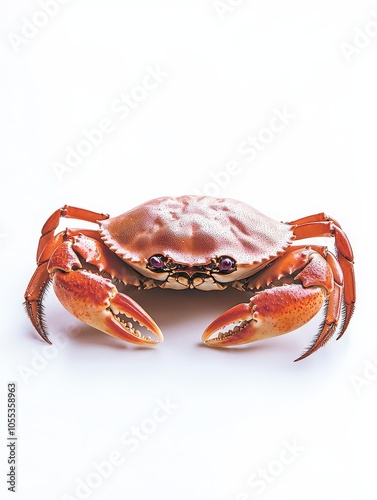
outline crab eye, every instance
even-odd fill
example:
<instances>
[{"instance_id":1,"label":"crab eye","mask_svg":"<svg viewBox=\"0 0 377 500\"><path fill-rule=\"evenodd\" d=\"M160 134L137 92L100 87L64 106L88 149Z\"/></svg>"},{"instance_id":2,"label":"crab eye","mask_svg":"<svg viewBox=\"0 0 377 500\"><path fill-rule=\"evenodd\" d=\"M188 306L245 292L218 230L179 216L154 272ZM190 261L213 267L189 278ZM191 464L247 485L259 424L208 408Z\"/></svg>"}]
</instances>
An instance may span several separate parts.
<instances>
[{"instance_id":1,"label":"crab eye","mask_svg":"<svg viewBox=\"0 0 377 500\"><path fill-rule=\"evenodd\" d=\"M165 266L165 258L161 255L153 255L148 261L148 266L157 270L160 270L164 268Z\"/></svg>"},{"instance_id":2,"label":"crab eye","mask_svg":"<svg viewBox=\"0 0 377 500\"><path fill-rule=\"evenodd\" d=\"M232 271L235 267L235 262L232 258L228 257L222 257L219 259L218 270L222 272L228 272Z\"/></svg>"}]
</instances>

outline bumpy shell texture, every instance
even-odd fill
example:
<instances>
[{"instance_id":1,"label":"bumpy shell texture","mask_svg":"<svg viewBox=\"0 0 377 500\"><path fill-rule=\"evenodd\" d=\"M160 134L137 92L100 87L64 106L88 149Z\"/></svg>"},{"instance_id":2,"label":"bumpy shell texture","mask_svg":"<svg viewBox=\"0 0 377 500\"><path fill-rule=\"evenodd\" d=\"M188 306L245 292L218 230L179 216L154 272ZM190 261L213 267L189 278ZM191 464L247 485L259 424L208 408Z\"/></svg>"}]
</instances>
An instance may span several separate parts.
<instances>
[{"instance_id":1,"label":"bumpy shell texture","mask_svg":"<svg viewBox=\"0 0 377 500\"><path fill-rule=\"evenodd\" d=\"M119 216L100 222L100 233L106 245L126 262L145 263L152 255L161 254L179 263L190 266L207 264L214 258L222 256L230 256L239 264L246 265L265 261L283 252L292 242L294 238L291 226L274 220L264 215L245 203L231 199L216 198L205 196L182 196L177 198L169 197L161 197L145 203Z\"/></svg>"}]
</instances>

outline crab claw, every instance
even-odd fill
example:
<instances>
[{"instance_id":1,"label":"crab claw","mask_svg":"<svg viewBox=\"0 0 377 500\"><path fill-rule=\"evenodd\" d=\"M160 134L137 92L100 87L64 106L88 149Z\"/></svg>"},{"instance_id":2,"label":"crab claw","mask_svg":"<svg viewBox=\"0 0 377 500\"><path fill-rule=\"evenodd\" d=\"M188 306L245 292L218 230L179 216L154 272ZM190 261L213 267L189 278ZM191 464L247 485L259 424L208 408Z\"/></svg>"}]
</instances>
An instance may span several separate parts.
<instances>
[{"instance_id":1,"label":"crab claw","mask_svg":"<svg viewBox=\"0 0 377 500\"><path fill-rule=\"evenodd\" d=\"M207 327L202 336L202 339L206 344L216 346L223 347L247 343L252 341L249 335L245 336L246 331L245 329L253 319L253 314L249 304L243 303L233 307L226 311L217 318ZM218 333L216 337L210 338L214 333Z\"/></svg>"},{"instance_id":2,"label":"crab claw","mask_svg":"<svg viewBox=\"0 0 377 500\"><path fill-rule=\"evenodd\" d=\"M106 333L122 340L141 345L155 345L163 341L163 336L158 326L140 305L128 296L118 291L113 283L109 279L82 269L70 272L55 271L53 277L54 290L58 298L65 308L72 314L85 323ZM136 322L154 335L154 340L149 336L144 336L136 327Z\"/></svg>"},{"instance_id":3,"label":"crab claw","mask_svg":"<svg viewBox=\"0 0 377 500\"><path fill-rule=\"evenodd\" d=\"M244 303L235 306L225 312L217 318L207 327L202 336L202 340L208 345L218 347L224 347L249 343L275 337L292 331L302 326L315 316L324 303L326 296L322 287L314 287L306 288L297 284L289 284L265 290L255 293L248 304ZM214 333L218 336L211 337Z\"/></svg>"}]
</instances>

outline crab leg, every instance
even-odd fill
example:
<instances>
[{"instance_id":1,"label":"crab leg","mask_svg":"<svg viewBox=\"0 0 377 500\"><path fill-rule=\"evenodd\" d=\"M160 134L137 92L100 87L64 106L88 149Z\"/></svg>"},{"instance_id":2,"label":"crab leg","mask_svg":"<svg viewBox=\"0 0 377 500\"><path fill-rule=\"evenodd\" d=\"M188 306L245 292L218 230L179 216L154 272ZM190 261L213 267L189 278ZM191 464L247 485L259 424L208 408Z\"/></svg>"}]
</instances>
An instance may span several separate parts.
<instances>
[{"instance_id":1,"label":"crab leg","mask_svg":"<svg viewBox=\"0 0 377 500\"><path fill-rule=\"evenodd\" d=\"M237 305L222 314L209 325L203 334L202 340L209 345L219 347L224 347L249 343L273 337L290 332L302 326L315 316L328 300L325 320L315 341L305 354L297 359L302 359L315 351L325 343L334 334L340 315L343 280L342 272L334 256L323 249L323 256L310 247L300 248L293 248L254 278L247 283L247 289L252 289L253 293L250 302ZM214 334L218 335L214 338L210 336Z\"/></svg>"},{"instance_id":2,"label":"crab leg","mask_svg":"<svg viewBox=\"0 0 377 500\"><path fill-rule=\"evenodd\" d=\"M102 220L107 219L108 215L66 205L55 211L47 220L42 228L37 251L37 268L30 280L24 296L25 300L24 304L28 315L33 325L42 338L49 343L46 327L43 320L43 298L50 282L50 277L47 268L47 263L55 249L72 234L76 232L68 229L62 231L55 235L55 229L58 227L61 217L80 219L90 222L96 222ZM98 232L90 230L83 230L83 232L95 238Z\"/></svg>"},{"instance_id":3,"label":"crab leg","mask_svg":"<svg viewBox=\"0 0 377 500\"><path fill-rule=\"evenodd\" d=\"M47 244L54 239L54 230L58 227L61 218L72 218L95 223L102 220L108 219L110 215L95 212L75 207L64 205L63 207L55 211L47 220L43 226L41 231L41 235L38 246L37 253L37 264L40 263L41 255Z\"/></svg>"},{"instance_id":4,"label":"crab leg","mask_svg":"<svg viewBox=\"0 0 377 500\"><path fill-rule=\"evenodd\" d=\"M43 298L50 282L50 278L47 269L47 261L38 266L31 279L25 293L25 300L24 304L28 315L34 327L42 338L48 343L52 344L48 338L45 324L43 318Z\"/></svg>"},{"instance_id":5,"label":"crab leg","mask_svg":"<svg viewBox=\"0 0 377 500\"><path fill-rule=\"evenodd\" d=\"M337 221L323 213L319 213L296 220L288 223L295 226L294 233L297 239L302 239L316 237L334 237L335 241L335 245L337 252L337 259L344 275L344 281L343 300L345 308L344 320L339 334L338 339L343 335L347 328L355 308L356 296L356 291L353 256L352 248L346 235Z\"/></svg>"}]
</instances>

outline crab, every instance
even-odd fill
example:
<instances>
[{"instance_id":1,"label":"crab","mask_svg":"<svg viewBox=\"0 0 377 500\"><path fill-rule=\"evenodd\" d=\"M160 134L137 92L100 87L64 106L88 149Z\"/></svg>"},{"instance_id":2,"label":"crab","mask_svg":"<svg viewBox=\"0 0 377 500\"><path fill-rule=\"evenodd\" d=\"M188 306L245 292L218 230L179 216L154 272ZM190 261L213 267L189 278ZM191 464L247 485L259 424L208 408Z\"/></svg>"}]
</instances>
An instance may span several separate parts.
<instances>
[{"instance_id":1,"label":"crab","mask_svg":"<svg viewBox=\"0 0 377 500\"><path fill-rule=\"evenodd\" d=\"M205 329L201 339L210 347L230 347L270 338L293 331L304 325L323 308L325 317L311 346L296 361L303 359L321 347L338 331L338 339L342 336L349 324L355 306L355 284L352 249L347 237L337 221L322 212L286 223L273 220L245 203L232 199L187 195L179 197L161 197L145 203L116 217L66 205L53 213L43 226L37 252L37 266L25 293L26 310L35 329L46 342L50 343L43 313L43 298L48 285L52 281L55 294L66 309L83 322L112 336L134 344L153 346L163 341L163 335L158 325L142 307L128 295L130 286L144 291L155 287L177 290L194 289L208 291L220 291L232 286L247 295L247 300L225 311ZM98 224L98 229L67 229L56 233L61 218L71 218ZM318 237L333 238L335 253L325 246L299 244L301 240Z\"/></svg>"}]
</instances>

